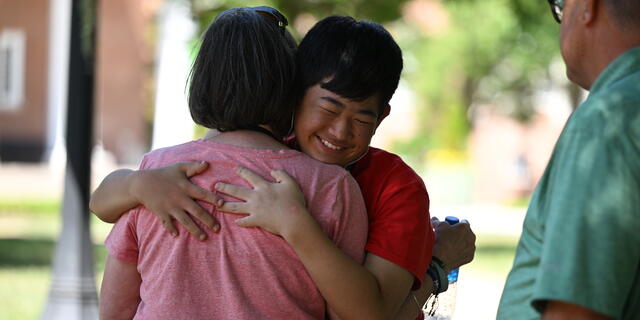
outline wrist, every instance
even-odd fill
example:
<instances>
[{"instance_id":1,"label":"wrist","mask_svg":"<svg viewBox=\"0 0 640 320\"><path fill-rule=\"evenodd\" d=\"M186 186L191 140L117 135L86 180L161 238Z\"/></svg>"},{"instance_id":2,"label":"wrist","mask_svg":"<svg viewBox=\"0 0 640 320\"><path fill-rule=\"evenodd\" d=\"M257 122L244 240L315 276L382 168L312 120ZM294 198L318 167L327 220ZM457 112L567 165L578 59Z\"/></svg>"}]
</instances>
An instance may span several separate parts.
<instances>
[{"instance_id":1,"label":"wrist","mask_svg":"<svg viewBox=\"0 0 640 320\"><path fill-rule=\"evenodd\" d=\"M302 207L293 206L289 208L290 214L282 230L281 235L285 240L293 246L299 242L299 241L307 239L309 233L313 231L315 228L319 228L318 224L308 212L306 208Z\"/></svg>"},{"instance_id":2,"label":"wrist","mask_svg":"<svg viewBox=\"0 0 640 320\"><path fill-rule=\"evenodd\" d=\"M128 184L128 193L137 203L141 203L140 194L138 192L143 185L142 181L144 177L146 170L139 169L141 170L134 170L130 172L127 176L126 181L127 186Z\"/></svg>"}]
</instances>

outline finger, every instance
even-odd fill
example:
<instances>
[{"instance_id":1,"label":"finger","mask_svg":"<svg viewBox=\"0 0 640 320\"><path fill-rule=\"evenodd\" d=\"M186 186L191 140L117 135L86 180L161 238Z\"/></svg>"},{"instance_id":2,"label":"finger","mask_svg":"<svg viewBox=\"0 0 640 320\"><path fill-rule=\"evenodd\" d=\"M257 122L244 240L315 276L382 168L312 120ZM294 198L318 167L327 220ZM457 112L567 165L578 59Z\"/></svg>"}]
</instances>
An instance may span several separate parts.
<instances>
[{"instance_id":1,"label":"finger","mask_svg":"<svg viewBox=\"0 0 640 320\"><path fill-rule=\"evenodd\" d=\"M196 218L206 226L216 233L219 229L218 221L208 212L202 207L194 201L189 201L184 207L188 213Z\"/></svg>"},{"instance_id":2,"label":"finger","mask_svg":"<svg viewBox=\"0 0 640 320\"><path fill-rule=\"evenodd\" d=\"M215 184L215 190L216 190L222 193L227 194L241 200L247 200L251 194L251 189L246 188L230 184L220 182Z\"/></svg>"},{"instance_id":3,"label":"finger","mask_svg":"<svg viewBox=\"0 0 640 320\"><path fill-rule=\"evenodd\" d=\"M247 205L247 204L243 202L225 202L222 206L217 209L221 212L235 214L248 215L247 210L248 212Z\"/></svg>"},{"instance_id":4,"label":"finger","mask_svg":"<svg viewBox=\"0 0 640 320\"><path fill-rule=\"evenodd\" d=\"M179 165L180 169L184 172L187 177L191 177L191 176L199 174L205 171L208 167L208 163L205 161L201 161L197 162L186 162L182 163Z\"/></svg>"},{"instance_id":5,"label":"finger","mask_svg":"<svg viewBox=\"0 0 640 320\"><path fill-rule=\"evenodd\" d=\"M255 225L256 224L252 223L251 216L247 216L247 217L239 219L238 219L235 221L238 226L245 227L254 227Z\"/></svg>"},{"instance_id":6,"label":"finger","mask_svg":"<svg viewBox=\"0 0 640 320\"><path fill-rule=\"evenodd\" d=\"M463 266L464 265L467 264L473 261L474 257L474 251L472 251L467 253L466 254L464 257L466 258L461 261Z\"/></svg>"},{"instance_id":7,"label":"finger","mask_svg":"<svg viewBox=\"0 0 640 320\"><path fill-rule=\"evenodd\" d=\"M191 184L187 186L187 191L190 197L194 199L201 200L215 205L218 202L219 198L216 194L199 186L194 184Z\"/></svg>"},{"instance_id":8,"label":"finger","mask_svg":"<svg viewBox=\"0 0 640 320\"><path fill-rule=\"evenodd\" d=\"M461 234L468 238L475 236L469 224L465 223L457 223L459 224L452 225L451 228L453 228L457 230L460 230L461 228Z\"/></svg>"},{"instance_id":9,"label":"finger","mask_svg":"<svg viewBox=\"0 0 640 320\"><path fill-rule=\"evenodd\" d=\"M224 205L225 201L223 198L219 197L218 198L216 202L215 201L215 206L218 208L222 207Z\"/></svg>"},{"instance_id":10,"label":"finger","mask_svg":"<svg viewBox=\"0 0 640 320\"><path fill-rule=\"evenodd\" d=\"M239 166L235 169L236 173L254 187L260 187L265 186L268 182L254 172L244 167Z\"/></svg>"},{"instance_id":11,"label":"finger","mask_svg":"<svg viewBox=\"0 0 640 320\"><path fill-rule=\"evenodd\" d=\"M201 200L212 204L217 207L221 206L224 202L224 200L213 192L200 187L199 185L192 184L187 187L189 188L188 192L191 197L195 199Z\"/></svg>"},{"instance_id":12,"label":"finger","mask_svg":"<svg viewBox=\"0 0 640 320\"><path fill-rule=\"evenodd\" d=\"M172 213L172 216L184 226L190 234L197 238L197 239L202 240L206 239L206 235L185 212L181 210L177 210Z\"/></svg>"},{"instance_id":13,"label":"finger","mask_svg":"<svg viewBox=\"0 0 640 320\"><path fill-rule=\"evenodd\" d=\"M161 219L161 222L165 230L170 233L173 237L177 237L178 236L178 232L174 225L170 216L168 216L166 217Z\"/></svg>"},{"instance_id":14,"label":"finger","mask_svg":"<svg viewBox=\"0 0 640 320\"><path fill-rule=\"evenodd\" d=\"M273 178L278 182L295 183L297 183L286 171L282 170L272 170L270 173Z\"/></svg>"}]
</instances>

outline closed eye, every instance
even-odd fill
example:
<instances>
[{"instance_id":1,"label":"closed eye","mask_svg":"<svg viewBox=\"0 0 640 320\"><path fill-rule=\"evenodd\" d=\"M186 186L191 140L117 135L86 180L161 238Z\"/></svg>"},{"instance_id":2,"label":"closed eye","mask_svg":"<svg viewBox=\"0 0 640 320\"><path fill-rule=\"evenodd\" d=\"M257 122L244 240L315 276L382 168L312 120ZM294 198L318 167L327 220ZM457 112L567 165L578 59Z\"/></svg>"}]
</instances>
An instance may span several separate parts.
<instances>
[{"instance_id":1,"label":"closed eye","mask_svg":"<svg viewBox=\"0 0 640 320\"><path fill-rule=\"evenodd\" d=\"M355 119L356 122L363 125L373 125L373 122L363 120L359 119Z\"/></svg>"},{"instance_id":2,"label":"closed eye","mask_svg":"<svg viewBox=\"0 0 640 320\"><path fill-rule=\"evenodd\" d=\"M326 107L321 107L323 106L319 107L324 111L330 114L335 115L337 114L337 111L332 110Z\"/></svg>"}]
</instances>

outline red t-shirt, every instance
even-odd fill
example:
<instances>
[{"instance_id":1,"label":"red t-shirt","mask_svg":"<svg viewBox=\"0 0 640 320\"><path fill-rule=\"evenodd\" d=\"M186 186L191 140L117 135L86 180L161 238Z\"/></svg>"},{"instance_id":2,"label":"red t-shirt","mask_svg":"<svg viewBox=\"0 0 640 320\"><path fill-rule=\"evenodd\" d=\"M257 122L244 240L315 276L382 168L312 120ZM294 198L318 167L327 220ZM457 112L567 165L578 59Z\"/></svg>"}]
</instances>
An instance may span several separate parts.
<instances>
[{"instance_id":1,"label":"red t-shirt","mask_svg":"<svg viewBox=\"0 0 640 320\"><path fill-rule=\"evenodd\" d=\"M429 197L423 181L399 156L377 148L369 147L367 154L353 165L350 170L360 187L366 205L369 222L368 238L365 250L400 266L414 275L415 279L412 289L416 290L420 287L431 260L433 247L435 240L435 234L430 222L429 203ZM294 136L285 138L285 144L294 149L300 149Z\"/></svg>"},{"instance_id":2,"label":"red t-shirt","mask_svg":"<svg viewBox=\"0 0 640 320\"><path fill-rule=\"evenodd\" d=\"M368 153L353 166L351 172L361 188L367 209L369 220L369 228L368 239L365 250L394 263L411 272L416 278L412 289L417 289L423 280L431 258L435 235L430 223L429 204L429 197L423 181L399 156L380 149L370 147Z\"/></svg>"}]
</instances>

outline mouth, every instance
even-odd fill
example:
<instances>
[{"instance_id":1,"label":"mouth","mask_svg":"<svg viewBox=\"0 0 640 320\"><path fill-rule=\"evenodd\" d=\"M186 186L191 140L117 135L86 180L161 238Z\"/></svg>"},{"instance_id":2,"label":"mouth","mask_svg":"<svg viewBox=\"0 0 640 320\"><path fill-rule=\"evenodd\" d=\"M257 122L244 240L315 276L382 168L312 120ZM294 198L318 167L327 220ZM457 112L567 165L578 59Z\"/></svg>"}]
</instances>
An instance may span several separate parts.
<instances>
[{"instance_id":1,"label":"mouth","mask_svg":"<svg viewBox=\"0 0 640 320\"><path fill-rule=\"evenodd\" d=\"M336 151L341 151L345 149L345 147L338 146L320 137L318 137L319 140L323 146L331 150Z\"/></svg>"}]
</instances>

